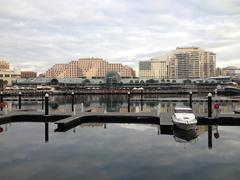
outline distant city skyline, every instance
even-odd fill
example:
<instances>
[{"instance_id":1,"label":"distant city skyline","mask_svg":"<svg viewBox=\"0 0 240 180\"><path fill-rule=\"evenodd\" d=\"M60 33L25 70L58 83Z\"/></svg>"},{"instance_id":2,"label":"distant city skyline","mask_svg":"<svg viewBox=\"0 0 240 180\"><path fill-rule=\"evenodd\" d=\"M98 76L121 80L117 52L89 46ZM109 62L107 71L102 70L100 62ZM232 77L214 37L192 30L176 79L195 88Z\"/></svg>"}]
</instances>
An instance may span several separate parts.
<instances>
[{"instance_id":1,"label":"distant city skyline","mask_svg":"<svg viewBox=\"0 0 240 180\"><path fill-rule=\"evenodd\" d=\"M45 72L48 68L57 63L65 63L74 59L90 57L97 57L105 59L111 63L122 63L130 66L137 70L139 61L148 59L160 56L174 49L179 46L196 46L217 53L217 66L221 67L230 66L240 66L240 57L239 53L240 45L240 1L234 0L225 0L221 1L213 0L194 1L190 0L171 0L167 1L143 0L135 1L119 0L91 0L87 1L81 0L54 0L50 1L44 0L29 1L25 0L20 1L14 0L2 0L0 8L0 35L1 39L0 44L0 59L4 59L8 61L15 67L21 68L23 70L31 70L41 72Z\"/></svg>"}]
</instances>

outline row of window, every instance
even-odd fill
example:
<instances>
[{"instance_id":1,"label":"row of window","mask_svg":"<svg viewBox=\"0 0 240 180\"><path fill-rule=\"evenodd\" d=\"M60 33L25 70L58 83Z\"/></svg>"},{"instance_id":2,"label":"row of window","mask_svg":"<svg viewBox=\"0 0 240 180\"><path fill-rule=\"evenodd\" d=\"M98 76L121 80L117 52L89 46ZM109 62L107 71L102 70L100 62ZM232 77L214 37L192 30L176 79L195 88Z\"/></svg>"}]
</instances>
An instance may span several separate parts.
<instances>
[{"instance_id":1,"label":"row of window","mask_svg":"<svg viewBox=\"0 0 240 180\"><path fill-rule=\"evenodd\" d=\"M9 77L15 78L18 76L16 75L12 74L14 75L8 74L0 74L0 78L4 77L7 78L11 78Z\"/></svg>"}]
</instances>

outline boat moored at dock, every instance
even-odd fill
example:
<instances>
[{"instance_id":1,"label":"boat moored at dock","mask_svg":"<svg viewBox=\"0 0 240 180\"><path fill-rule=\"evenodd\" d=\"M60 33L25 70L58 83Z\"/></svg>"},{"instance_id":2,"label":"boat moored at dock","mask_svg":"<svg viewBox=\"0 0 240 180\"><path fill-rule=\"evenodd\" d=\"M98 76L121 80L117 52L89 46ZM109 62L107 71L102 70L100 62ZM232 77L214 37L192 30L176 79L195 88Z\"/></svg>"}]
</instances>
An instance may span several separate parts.
<instances>
[{"instance_id":1,"label":"boat moored at dock","mask_svg":"<svg viewBox=\"0 0 240 180\"><path fill-rule=\"evenodd\" d=\"M186 130L192 129L196 129L197 125L196 127L197 122L196 118L191 108L187 107L175 107L174 112L174 114L172 116L172 120L173 122L178 128Z\"/></svg>"}]
</instances>

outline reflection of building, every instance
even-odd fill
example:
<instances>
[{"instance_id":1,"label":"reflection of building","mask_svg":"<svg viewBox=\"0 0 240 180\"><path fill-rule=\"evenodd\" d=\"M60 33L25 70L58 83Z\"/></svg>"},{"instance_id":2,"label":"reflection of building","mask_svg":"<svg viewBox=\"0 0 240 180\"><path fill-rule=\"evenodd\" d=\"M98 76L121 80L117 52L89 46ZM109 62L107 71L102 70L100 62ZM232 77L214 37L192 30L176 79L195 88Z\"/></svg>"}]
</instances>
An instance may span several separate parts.
<instances>
[{"instance_id":1,"label":"reflection of building","mask_svg":"<svg viewBox=\"0 0 240 180\"><path fill-rule=\"evenodd\" d=\"M169 53L164 57L158 60L158 59L153 60L149 61L141 61L139 64L139 76L145 78L165 78L176 79L199 78L203 78L212 77L216 75L216 54L212 52L206 51L200 48L196 47L178 47L176 50Z\"/></svg>"},{"instance_id":2,"label":"reflection of building","mask_svg":"<svg viewBox=\"0 0 240 180\"><path fill-rule=\"evenodd\" d=\"M84 123L80 124L80 127L85 128L85 127L89 128L98 127L104 127L104 124L102 123Z\"/></svg>"},{"instance_id":3,"label":"reflection of building","mask_svg":"<svg viewBox=\"0 0 240 180\"><path fill-rule=\"evenodd\" d=\"M82 77L91 79L92 78L103 78L105 77L107 73L112 71L116 72L123 78L130 78L135 77L135 71L131 68L127 66L125 66L121 64L111 64L99 58L86 58L84 59L80 59L76 61L72 61L68 64L57 64L55 65L46 72L45 75L47 77L70 78L77 78Z\"/></svg>"},{"instance_id":4,"label":"reflection of building","mask_svg":"<svg viewBox=\"0 0 240 180\"><path fill-rule=\"evenodd\" d=\"M0 79L3 83L5 85L12 85L13 82L17 80L16 79L20 77L20 71L14 70L10 70L10 66L8 62L6 61L1 60L0 63Z\"/></svg>"},{"instance_id":5,"label":"reflection of building","mask_svg":"<svg viewBox=\"0 0 240 180\"><path fill-rule=\"evenodd\" d=\"M33 78L37 77L37 73L32 71L21 71L21 78Z\"/></svg>"}]
</instances>

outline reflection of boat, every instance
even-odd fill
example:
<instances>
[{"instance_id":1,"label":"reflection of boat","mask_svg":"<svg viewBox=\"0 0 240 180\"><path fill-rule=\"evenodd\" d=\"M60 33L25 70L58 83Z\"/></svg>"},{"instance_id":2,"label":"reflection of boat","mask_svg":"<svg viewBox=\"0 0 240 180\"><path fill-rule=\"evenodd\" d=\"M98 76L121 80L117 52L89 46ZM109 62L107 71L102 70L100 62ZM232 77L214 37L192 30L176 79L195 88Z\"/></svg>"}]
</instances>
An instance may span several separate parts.
<instances>
[{"instance_id":1,"label":"reflection of boat","mask_svg":"<svg viewBox=\"0 0 240 180\"><path fill-rule=\"evenodd\" d=\"M173 133L175 141L181 143L186 143L190 142L190 143L194 141L197 138L198 134L197 136L197 131L196 129L192 129L186 130L181 129L174 125L173 128Z\"/></svg>"},{"instance_id":2,"label":"reflection of boat","mask_svg":"<svg viewBox=\"0 0 240 180\"><path fill-rule=\"evenodd\" d=\"M189 129L196 129L197 120L196 119L194 114L193 113L191 108L187 107L176 107L174 110L174 114L172 116L172 120L175 125L182 129L188 130Z\"/></svg>"},{"instance_id":3,"label":"reflection of boat","mask_svg":"<svg viewBox=\"0 0 240 180\"><path fill-rule=\"evenodd\" d=\"M222 95L220 94L225 95L239 95L240 93L240 88L235 86L227 86L223 87L217 87L216 92L218 93L216 94Z\"/></svg>"}]
</instances>

